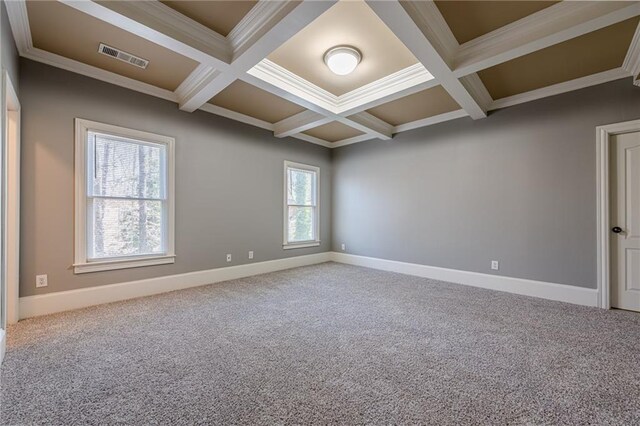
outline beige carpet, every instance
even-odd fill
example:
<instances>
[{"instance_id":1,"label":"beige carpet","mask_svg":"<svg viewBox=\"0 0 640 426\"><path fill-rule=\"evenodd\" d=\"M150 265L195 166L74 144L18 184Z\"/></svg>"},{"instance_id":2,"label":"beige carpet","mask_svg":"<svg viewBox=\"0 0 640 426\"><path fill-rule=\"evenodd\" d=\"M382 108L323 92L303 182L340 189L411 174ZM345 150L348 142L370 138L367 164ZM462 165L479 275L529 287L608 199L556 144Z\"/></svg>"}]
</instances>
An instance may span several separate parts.
<instances>
[{"instance_id":1,"label":"beige carpet","mask_svg":"<svg viewBox=\"0 0 640 426\"><path fill-rule=\"evenodd\" d=\"M0 424L98 425L121 424L488 424L640 424L640 314L602 310L512 295L334 263L329 263L24 321L9 329L8 353L1 371Z\"/></svg>"}]
</instances>

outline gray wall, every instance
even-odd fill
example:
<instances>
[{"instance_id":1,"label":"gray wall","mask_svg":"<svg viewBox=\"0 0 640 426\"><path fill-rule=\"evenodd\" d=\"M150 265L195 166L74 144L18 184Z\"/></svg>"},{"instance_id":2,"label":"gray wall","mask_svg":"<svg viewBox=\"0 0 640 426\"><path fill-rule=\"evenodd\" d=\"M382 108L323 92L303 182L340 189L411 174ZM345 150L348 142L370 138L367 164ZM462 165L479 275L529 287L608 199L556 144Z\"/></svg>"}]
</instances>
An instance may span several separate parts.
<instances>
[{"instance_id":1,"label":"gray wall","mask_svg":"<svg viewBox=\"0 0 640 426\"><path fill-rule=\"evenodd\" d=\"M0 49L2 68L7 70L16 91L19 95L19 58L7 14L4 2L2 2L0 6Z\"/></svg>"},{"instance_id":2,"label":"gray wall","mask_svg":"<svg viewBox=\"0 0 640 426\"><path fill-rule=\"evenodd\" d=\"M330 251L331 181L330 150L295 139L276 139L267 131L203 112L188 113L179 111L175 104L27 60L21 60L22 146L21 263L20 295L25 296L87 287L247 263L247 251L255 250L255 262L321 252ZM173 136L176 140L176 264L75 275L70 267L73 262L74 121L78 117ZM283 160L291 160L321 167L321 246L315 248L282 250ZM49 287L35 290L35 274L48 274ZM225 253L232 253L234 261L226 264Z\"/></svg>"},{"instance_id":3,"label":"gray wall","mask_svg":"<svg viewBox=\"0 0 640 426\"><path fill-rule=\"evenodd\" d=\"M640 118L640 88L633 86L630 78L614 82L493 112L487 119L476 121L466 118L400 134L388 142L366 142L333 150L333 249L339 251L341 243L345 243L348 253L490 274L490 260L500 260L500 275L596 288L596 169L595 126Z\"/></svg>"}]
</instances>

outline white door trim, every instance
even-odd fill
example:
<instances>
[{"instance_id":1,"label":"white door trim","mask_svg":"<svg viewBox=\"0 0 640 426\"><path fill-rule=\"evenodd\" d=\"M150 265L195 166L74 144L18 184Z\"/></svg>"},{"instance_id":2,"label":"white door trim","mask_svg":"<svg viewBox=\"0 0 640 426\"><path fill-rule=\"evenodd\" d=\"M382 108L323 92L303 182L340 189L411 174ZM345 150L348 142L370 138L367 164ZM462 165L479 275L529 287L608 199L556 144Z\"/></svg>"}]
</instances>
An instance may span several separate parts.
<instances>
[{"instance_id":1,"label":"white door trim","mask_svg":"<svg viewBox=\"0 0 640 426\"><path fill-rule=\"evenodd\" d=\"M19 294L19 227L20 205L20 124L21 106L12 81L7 71L3 72L3 89L4 97L2 105L3 117L3 150L2 157L3 161L2 192L4 202L2 216L4 231L2 245L2 263L4 267L2 279L4 283L5 299L3 324L12 324L18 322ZM11 145L11 141L15 141L15 145Z\"/></svg>"},{"instance_id":2,"label":"white door trim","mask_svg":"<svg viewBox=\"0 0 640 426\"><path fill-rule=\"evenodd\" d=\"M600 126L596 128L596 162L597 184L596 190L597 198L597 273L598 295L598 307L610 310L610 225L610 169L609 164L610 138L615 135L640 131L640 119L631 121Z\"/></svg>"}]
</instances>

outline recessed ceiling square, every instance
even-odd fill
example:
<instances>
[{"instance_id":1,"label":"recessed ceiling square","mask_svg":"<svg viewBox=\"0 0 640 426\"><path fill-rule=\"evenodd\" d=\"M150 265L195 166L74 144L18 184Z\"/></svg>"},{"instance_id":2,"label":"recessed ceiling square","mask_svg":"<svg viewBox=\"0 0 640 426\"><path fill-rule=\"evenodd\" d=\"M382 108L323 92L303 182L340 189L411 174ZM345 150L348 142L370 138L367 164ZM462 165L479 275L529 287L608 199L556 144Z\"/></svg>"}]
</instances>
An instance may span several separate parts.
<instances>
[{"instance_id":1,"label":"recessed ceiling square","mask_svg":"<svg viewBox=\"0 0 640 426\"><path fill-rule=\"evenodd\" d=\"M226 37L231 31L255 5L258 1L247 1L243 0L229 1L181 1L162 1L162 3L168 6L195 21Z\"/></svg>"},{"instance_id":2,"label":"recessed ceiling square","mask_svg":"<svg viewBox=\"0 0 640 426\"><path fill-rule=\"evenodd\" d=\"M635 17L619 23L552 46L478 72L480 77L493 99L498 99L522 93L620 67L624 60L632 38L638 25L639 18Z\"/></svg>"},{"instance_id":3,"label":"recessed ceiling square","mask_svg":"<svg viewBox=\"0 0 640 426\"><path fill-rule=\"evenodd\" d=\"M422 91L379 106L368 110L374 116L392 125L396 126L460 109L459 105L441 85Z\"/></svg>"},{"instance_id":4,"label":"recessed ceiling square","mask_svg":"<svg viewBox=\"0 0 640 426\"><path fill-rule=\"evenodd\" d=\"M198 64L190 59L74 9L59 2L50 1L36 2L28 1L26 5L34 47L74 60L171 91L174 91L195 68ZM150 61L148 66L145 70L97 52L100 42Z\"/></svg>"},{"instance_id":5,"label":"recessed ceiling square","mask_svg":"<svg viewBox=\"0 0 640 426\"><path fill-rule=\"evenodd\" d=\"M268 59L283 67L302 78L338 96L353 90L417 63L417 59L412 54L363 1L340 1L270 55ZM362 53L362 61L351 74L342 76L334 74L328 69L323 60L324 55L329 49L339 45L353 46Z\"/></svg>"},{"instance_id":6,"label":"recessed ceiling square","mask_svg":"<svg viewBox=\"0 0 640 426\"><path fill-rule=\"evenodd\" d=\"M255 118L271 123L274 123L304 111L304 108L298 105L251 85L240 80L237 80L209 101L209 103Z\"/></svg>"}]
</instances>

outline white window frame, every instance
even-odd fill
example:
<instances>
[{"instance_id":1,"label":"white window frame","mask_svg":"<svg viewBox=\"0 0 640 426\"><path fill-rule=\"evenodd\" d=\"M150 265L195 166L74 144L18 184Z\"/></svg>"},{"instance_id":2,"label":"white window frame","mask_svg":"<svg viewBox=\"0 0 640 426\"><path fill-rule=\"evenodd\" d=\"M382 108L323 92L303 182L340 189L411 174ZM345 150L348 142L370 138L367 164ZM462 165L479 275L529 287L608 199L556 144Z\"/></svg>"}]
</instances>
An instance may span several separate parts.
<instances>
[{"instance_id":1,"label":"white window frame","mask_svg":"<svg viewBox=\"0 0 640 426\"><path fill-rule=\"evenodd\" d=\"M75 233L74 270L75 274L130 268L175 263L175 138L82 119L76 117L75 122ZM89 260L87 254L88 247L87 212L87 178L88 162L87 153L88 135L89 131L108 134L120 137L165 145L167 149L166 170L167 200L165 205L167 222L164 231L165 235L163 239L165 250L164 254L141 255L118 257L101 260Z\"/></svg>"},{"instance_id":2,"label":"white window frame","mask_svg":"<svg viewBox=\"0 0 640 426\"><path fill-rule=\"evenodd\" d=\"M283 250L300 248L315 247L320 245L320 167L289 161L284 161L284 181L283 186L284 192L283 196L284 200L283 219ZM288 188L288 169L290 168L312 172L316 175L315 196L316 204L314 214L314 239L309 241L293 242L288 242L288 198L287 194Z\"/></svg>"}]
</instances>

